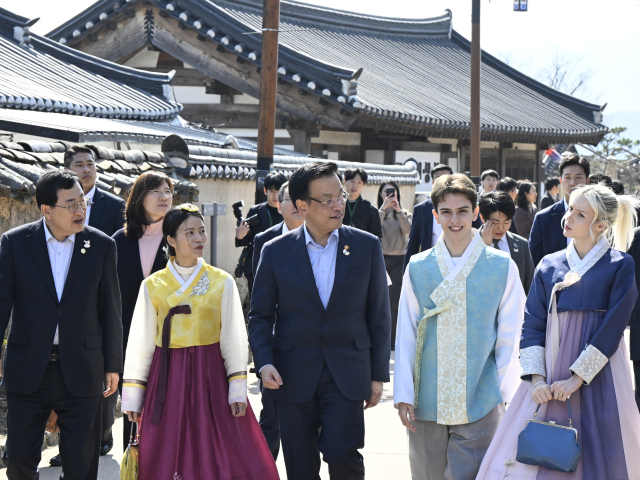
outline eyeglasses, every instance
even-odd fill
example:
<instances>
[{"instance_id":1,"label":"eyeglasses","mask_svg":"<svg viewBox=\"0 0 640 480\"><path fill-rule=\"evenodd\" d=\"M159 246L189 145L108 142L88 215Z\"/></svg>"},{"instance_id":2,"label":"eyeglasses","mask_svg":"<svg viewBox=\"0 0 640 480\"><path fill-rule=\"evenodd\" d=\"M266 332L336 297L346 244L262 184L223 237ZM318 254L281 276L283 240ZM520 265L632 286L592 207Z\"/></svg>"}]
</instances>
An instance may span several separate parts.
<instances>
[{"instance_id":1,"label":"eyeglasses","mask_svg":"<svg viewBox=\"0 0 640 480\"><path fill-rule=\"evenodd\" d=\"M66 208L69 212L72 215L77 213L79 208L80 208L84 211L86 211L87 207L92 205L91 201L84 200L84 201L79 202L71 205L65 206L53 205L53 207L64 208Z\"/></svg>"},{"instance_id":2,"label":"eyeglasses","mask_svg":"<svg viewBox=\"0 0 640 480\"><path fill-rule=\"evenodd\" d=\"M341 196L333 198L323 201L318 200L314 198L310 197L309 198L314 201L317 202L326 207L330 207L336 202L340 204L341 205L345 205L347 200L348 196L347 194L343 192Z\"/></svg>"},{"instance_id":3,"label":"eyeglasses","mask_svg":"<svg viewBox=\"0 0 640 480\"><path fill-rule=\"evenodd\" d=\"M169 189L153 189L155 190L150 190L149 193L154 195L157 196L171 196L173 195L171 190Z\"/></svg>"}]
</instances>

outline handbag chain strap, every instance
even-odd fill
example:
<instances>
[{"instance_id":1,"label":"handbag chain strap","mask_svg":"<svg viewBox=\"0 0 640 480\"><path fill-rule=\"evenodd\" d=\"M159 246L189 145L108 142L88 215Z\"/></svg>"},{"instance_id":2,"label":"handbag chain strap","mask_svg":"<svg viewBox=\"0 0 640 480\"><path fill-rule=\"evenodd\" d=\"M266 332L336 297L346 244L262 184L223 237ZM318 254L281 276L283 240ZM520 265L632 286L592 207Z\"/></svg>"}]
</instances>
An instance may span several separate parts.
<instances>
[{"instance_id":1,"label":"handbag chain strap","mask_svg":"<svg viewBox=\"0 0 640 480\"><path fill-rule=\"evenodd\" d=\"M568 397L566 403L567 404L569 413L569 427L572 428L573 428L572 423L572 415L570 403ZM539 404L534 414L534 419L535 419L539 411L542 404Z\"/></svg>"}]
</instances>

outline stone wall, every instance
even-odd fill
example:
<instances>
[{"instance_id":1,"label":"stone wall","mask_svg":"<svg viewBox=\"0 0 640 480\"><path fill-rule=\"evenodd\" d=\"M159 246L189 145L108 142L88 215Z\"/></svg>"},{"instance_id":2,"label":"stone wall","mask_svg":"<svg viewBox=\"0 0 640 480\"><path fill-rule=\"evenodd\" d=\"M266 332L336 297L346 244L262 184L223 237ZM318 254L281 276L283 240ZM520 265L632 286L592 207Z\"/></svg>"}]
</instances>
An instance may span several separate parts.
<instances>
[{"instance_id":1,"label":"stone wall","mask_svg":"<svg viewBox=\"0 0 640 480\"><path fill-rule=\"evenodd\" d=\"M3 197L0 197L0 235L13 228L38 220L41 216L40 210L37 207L35 200L28 204L24 204L23 202Z\"/></svg>"}]
</instances>

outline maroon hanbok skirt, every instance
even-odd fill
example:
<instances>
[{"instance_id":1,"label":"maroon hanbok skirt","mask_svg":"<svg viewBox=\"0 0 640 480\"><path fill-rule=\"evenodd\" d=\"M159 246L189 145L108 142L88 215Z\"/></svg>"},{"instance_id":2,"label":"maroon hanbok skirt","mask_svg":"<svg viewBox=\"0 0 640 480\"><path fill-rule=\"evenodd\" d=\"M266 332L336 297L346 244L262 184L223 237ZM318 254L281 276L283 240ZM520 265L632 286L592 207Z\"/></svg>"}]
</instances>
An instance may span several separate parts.
<instances>
[{"instance_id":1,"label":"maroon hanbok skirt","mask_svg":"<svg viewBox=\"0 0 640 480\"><path fill-rule=\"evenodd\" d=\"M151 423L158 385L161 349L157 346L150 371L140 428L139 479L144 480L275 480L279 478L275 463L249 403L244 417L233 417L228 402L228 381L218 342L212 345L170 349L167 393L160 422L156 424Z\"/></svg>"}]
</instances>

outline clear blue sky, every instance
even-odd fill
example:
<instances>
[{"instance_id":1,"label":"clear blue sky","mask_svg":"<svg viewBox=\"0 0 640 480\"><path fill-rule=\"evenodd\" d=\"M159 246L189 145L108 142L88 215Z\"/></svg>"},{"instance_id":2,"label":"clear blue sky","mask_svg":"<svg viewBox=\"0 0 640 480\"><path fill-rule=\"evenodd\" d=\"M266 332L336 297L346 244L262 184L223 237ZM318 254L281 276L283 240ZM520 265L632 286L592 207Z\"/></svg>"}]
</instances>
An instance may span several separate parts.
<instances>
[{"instance_id":1,"label":"clear blue sky","mask_svg":"<svg viewBox=\"0 0 640 480\"><path fill-rule=\"evenodd\" d=\"M482 48L500 58L510 57L513 66L532 76L548 64L556 51L566 56L585 57L580 68L589 68L594 72L587 88L580 96L586 100L600 104L609 103L604 113L605 125L614 126L623 118L626 126L640 138L640 21L640 0L529 0L529 11L525 13L513 12L512 0L482 0ZM307 2L332 8L345 9L373 15L406 18L425 18L440 15L447 9L452 10L454 29L470 39L471 0L395 0L391 1L373 0L309 0ZM22 0L8 7L14 12L27 17L41 17L40 22L34 26L33 31L44 34L92 4L94 0L65 0L63 9L62 3L49 0Z\"/></svg>"}]
</instances>

